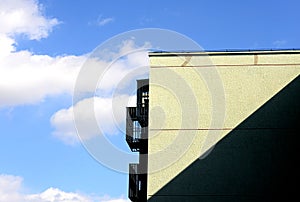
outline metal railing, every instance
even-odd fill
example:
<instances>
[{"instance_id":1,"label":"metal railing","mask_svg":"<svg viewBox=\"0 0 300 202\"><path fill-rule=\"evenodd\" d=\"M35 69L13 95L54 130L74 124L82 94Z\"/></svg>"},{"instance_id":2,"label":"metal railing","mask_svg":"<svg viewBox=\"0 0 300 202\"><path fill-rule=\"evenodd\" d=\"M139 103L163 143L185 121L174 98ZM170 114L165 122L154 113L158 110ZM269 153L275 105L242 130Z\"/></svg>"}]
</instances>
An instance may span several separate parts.
<instances>
[{"instance_id":1,"label":"metal railing","mask_svg":"<svg viewBox=\"0 0 300 202\"><path fill-rule=\"evenodd\" d=\"M130 118L134 120L137 118L136 111L136 107L129 107L125 108L127 109L127 118Z\"/></svg>"},{"instance_id":2,"label":"metal railing","mask_svg":"<svg viewBox=\"0 0 300 202\"><path fill-rule=\"evenodd\" d=\"M138 103L137 106L138 104L137 111L137 118L139 122L142 127L147 127L148 125L148 103Z\"/></svg>"},{"instance_id":3,"label":"metal railing","mask_svg":"<svg viewBox=\"0 0 300 202\"><path fill-rule=\"evenodd\" d=\"M139 151L139 144L140 140L142 137L142 128L139 123L136 114L136 107L127 107L127 111L126 128L126 140L130 147L132 151Z\"/></svg>"},{"instance_id":4,"label":"metal railing","mask_svg":"<svg viewBox=\"0 0 300 202\"><path fill-rule=\"evenodd\" d=\"M138 170L138 164L129 164L129 191L128 195L131 200L134 201L138 201L140 193L140 183L141 183L139 179Z\"/></svg>"}]
</instances>

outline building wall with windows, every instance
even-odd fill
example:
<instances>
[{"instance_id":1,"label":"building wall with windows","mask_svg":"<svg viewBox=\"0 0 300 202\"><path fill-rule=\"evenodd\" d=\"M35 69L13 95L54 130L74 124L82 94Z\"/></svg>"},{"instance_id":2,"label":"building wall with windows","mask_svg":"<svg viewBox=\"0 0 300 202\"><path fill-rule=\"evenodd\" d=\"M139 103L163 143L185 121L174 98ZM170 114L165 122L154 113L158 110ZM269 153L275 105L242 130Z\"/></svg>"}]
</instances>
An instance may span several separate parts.
<instances>
[{"instance_id":1,"label":"building wall with windows","mask_svg":"<svg viewBox=\"0 0 300 202\"><path fill-rule=\"evenodd\" d=\"M171 53L149 53L150 61L149 94L148 153L147 198L151 201L196 201L226 196L230 202L235 195L238 202L243 197L260 195L264 187L268 190L268 183L272 184L274 176L278 175L282 172L288 172L290 165L280 170L272 169L284 163L290 164L294 161L283 157L287 155L293 157L292 148L293 139L297 133L295 126L299 116L299 85L300 63L300 50L283 50L281 51L251 51Z\"/></svg>"}]
</instances>

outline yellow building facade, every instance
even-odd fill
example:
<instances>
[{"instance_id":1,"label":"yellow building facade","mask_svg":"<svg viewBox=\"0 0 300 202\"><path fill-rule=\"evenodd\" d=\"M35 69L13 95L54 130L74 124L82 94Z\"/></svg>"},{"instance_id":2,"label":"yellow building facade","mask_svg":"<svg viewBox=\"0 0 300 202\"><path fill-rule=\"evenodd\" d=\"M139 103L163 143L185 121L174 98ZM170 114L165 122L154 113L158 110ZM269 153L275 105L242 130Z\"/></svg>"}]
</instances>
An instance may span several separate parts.
<instances>
[{"instance_id":1,"label":"yellow building facade","mask_svg":"<svg viewBox=\"0 0 300 202\"><path fill-rule=\"evenodd\" d=\"M172 187L172 183L183 173L189 177L187 169L196 162L201 166L201 160L209 157L215 150L222 155L222 151L217 150L218 146L227 135L232 133L243 134L253 133L256 138L254 142L246 134L243 141L250 141L240 148L244 151L245 147L262 148L266 155L269 155L264 142L260 141L258 134L263 133L272 139L272 134L285 133L284 125L277 129L279 117L275 122L268 123L266 114L263 119L257 118L255 124L245 125L245 121L259 112L261 108L295 80L299 83L300 65L300 50L278 50L276 51L244 51L212 52L174 52L170 53L158 52L149 53L150 61L149 92L149 113L147 141L147 175L146 185L147 200L154 201L176 201L176 192L180 201L197 201L202 192L190 186L206 183L209 188L210 183L206 181L200 182L195 176L207 176L207 171L202 173L200 169L192 174L197 182L189 183L185 178L181 177L184 188L180 189L178 181L176 186ZM236 152L243 143L233 143L227 151ZM219 165L211 163L207 168L211 173ZM253 160L248 166L261 165ZM287 128L287 133L296 134L294 130ZM206 194L215 193L208 188ZM219 158L228 158L230 163L231 155ZM238 195L241 185L236 189ZM179 190L188 190L181 194ZM276 112L276 104L272 105ZM217 177L214 182L219 183ZM233 151L230 148L237 148ZM249 156L254 155L253 151ZM184 196L190 194L188 198ZM145 165L145 156L143 160ZM297 103L296 99L293 103Z\"/></svg>"}]
</instances>

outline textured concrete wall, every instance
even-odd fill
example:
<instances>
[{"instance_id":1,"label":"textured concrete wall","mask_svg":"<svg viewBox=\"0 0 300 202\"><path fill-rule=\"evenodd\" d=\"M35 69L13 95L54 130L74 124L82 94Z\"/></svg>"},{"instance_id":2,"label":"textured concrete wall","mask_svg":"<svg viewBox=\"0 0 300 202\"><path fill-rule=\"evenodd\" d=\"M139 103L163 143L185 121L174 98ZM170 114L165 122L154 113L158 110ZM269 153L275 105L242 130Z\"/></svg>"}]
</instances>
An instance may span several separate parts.
<instances>
[{"instance_id":1,"label":"textured concrete wall","mask_svg":"<svg viewBox=\"0 0 300 202\"><path fill-rule=\"evenodd\" d=\"M300 113L300 78L299 76L287 86L235 128L224 138L216 144L213 150L206 158L197 160L190 165L168 183L151 197L150 201L163 202L222 201L285 201L290 201L298 196L298 187L294 185L299 182L298 167L297 165L298 153L297 137L300 129L299 121Z\"/></svg>"},{"instance_id":2,"label":"textured concrete wall","mask_svg":"<svg viewBox=\"0 0 300 202\"><path fill-rule=\"evenodd\" d=\"M300 74L300 52L294 51L278 52L274 51L270 52L261 51L255 52L209 53L209 57L203 53L177 54L171 55L167 53L150 53L151 68L150 73L149 134L148 157L148 199L156 193L179 174L224 137Z\"/></svg>"}]
</instances>

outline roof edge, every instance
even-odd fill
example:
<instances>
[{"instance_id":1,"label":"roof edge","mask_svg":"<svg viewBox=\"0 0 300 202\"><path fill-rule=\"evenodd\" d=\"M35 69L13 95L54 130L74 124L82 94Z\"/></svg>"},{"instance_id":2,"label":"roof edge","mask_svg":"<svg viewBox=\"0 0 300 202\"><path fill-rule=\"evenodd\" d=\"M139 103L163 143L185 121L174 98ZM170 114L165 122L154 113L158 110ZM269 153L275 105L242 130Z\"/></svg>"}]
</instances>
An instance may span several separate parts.
<instances>
[{"instance_id":1,"label":"roof edge","mask_svg":"<svg viewBox=\"0 0 300 202\"><path fill-rule=\"evenodd\" d=\"M213 50L193 51L172 51L168 52L164 51L156 51L150 52L147 54L151 57L160 56L183 56L190 55L188 56L199 55L197 56L206 55L246 55L265 54L300 54L300 49L252 49L254 50L248 49L250 50L242 49L227 49L223 50Z\"/></svg>"}]
</instances>

